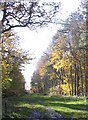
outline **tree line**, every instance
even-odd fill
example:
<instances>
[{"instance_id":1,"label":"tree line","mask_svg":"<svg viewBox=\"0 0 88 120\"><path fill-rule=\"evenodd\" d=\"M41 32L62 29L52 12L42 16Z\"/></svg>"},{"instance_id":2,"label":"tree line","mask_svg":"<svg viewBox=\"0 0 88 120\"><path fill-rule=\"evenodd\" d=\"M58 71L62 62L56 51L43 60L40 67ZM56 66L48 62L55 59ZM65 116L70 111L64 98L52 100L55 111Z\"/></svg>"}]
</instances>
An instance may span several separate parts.
<instances>
[{"instance_id":1,"label":"tree line","mask_svg":"<svg viewBox=\"0 0 88 120\"><path fill-rule=\"evenodd\" d=\"M29 63L31 62L29 62L32 58L31 59L30 54L28 53L29 52L21 49L19 44L19 40L16 34L11 31L8 31L1 35L1 41L0 45L1 49L2 60L1 64L2 74L2 92L4 96L7 95L5 96L11 95L15 95L19 94L23 92L25 92L25 80L23 75L22 72L24 64Z\"/></svg>"},{"instance_id":2,"label":"tree line","mask_svg":"<svg viewBox=\"0 0 88 120\"><path fill-rule=\"evenodd\" d=\"M31 88L32 92L35 92L47 94L62 95L81 96L87 96L88 94L88 61L88 47L87 40L88 40L87 36L88 32L87 34L88 29L86 29L87 25L85 16L81 10L78 10L70 15L65 22L65 24L58 30L56 34L53 38L53 42L52 43L47 51L44 56L42 56L38 64L38 66L36 70L33 75L31 85L32 86Z\"/></svg>"},{"instance_id":3,"label":"tree line","mask_svg":"<svg viewBox=\"0 0 88 120\"><path fill-rule=\"evenodd\" d=\"M16 27L21 27L19 28L27 27L32 30L38 27L41 27L46 25L51 22L52 23L54 22L55 16L58 11L59 13L60 3L50 2L52 3L44 2L45 1L41 2L36 0L36 1L29 0L27 1L22 0L20 1L1 1L0 4L0 15L1 13L0 22L0 56L0 63L1 61L0 68L0 75L2 88L2 94L4 94L7 96L13 94L17 94L21 93L25 91L25 81L22 71L24 64L29 64L32 59L32 58L28 52L29 51L25 51L20 48L18 37L15 32L14 33ZM1 89L1 85L0 87ZM1 90L0 92L1 94Z\"/></svg>"},{"instance_id":4,"label":"tree line","mask_svg":"<svg viewBox=\"0 0 88 120\"><path fill-rule=\"evenodd\" d=\"M87 41L88 37L88 2L83 1L84 4L81 5L87 10L83 13L79 10L71 15L70 16L61 26L61 29L58 30L56 35L53 37L53 41L47 53L43 56L38 64L38 68L37 69L34 73L33 75L31 84L33 93L34 92L44 92L44 93L48 92L56 94L75 95L82 95L87 96L88 94L88 73L87 75L88 69L88 46ZM19 91L24 91L24 78L22 74L22 66L30 60L28 53L24 51L17 47L18 41L16 42L18 38L12 30L16 28L17 27L29 27L29 29L33 29L38 27L42 27L48 24L49 23L56 23L57 20L55 19L60 9L60 3L51 2L51 3L46 2L32 1L26 1L22 0L20 1L6 2L2 2L2 6L0 6L0 13L2 13L2 18L0 22L1 28L0 34L1 36L0 45L1 49L0 49L2 57L1 60L1 64L0 68L2 72L2 92L11 92L16 91L16 93L19 93Z\"/></svg>"}]
</instances>

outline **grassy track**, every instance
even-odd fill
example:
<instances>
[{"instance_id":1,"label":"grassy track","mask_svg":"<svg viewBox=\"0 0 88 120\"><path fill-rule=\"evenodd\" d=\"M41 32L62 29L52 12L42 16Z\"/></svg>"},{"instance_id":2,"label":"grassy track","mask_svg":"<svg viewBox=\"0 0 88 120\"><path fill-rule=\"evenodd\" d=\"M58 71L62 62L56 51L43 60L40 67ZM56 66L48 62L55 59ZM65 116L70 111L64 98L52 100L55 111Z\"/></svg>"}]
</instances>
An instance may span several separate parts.
<instances>
[{"instance_id":1,"label":"grassy track","mask_svg":"<svg viewBox=\"0 0 88 120\"><path fill-rule=\"evenodd\" d=\"M7 99L6 108L5 107L5 99L3 99L3 118L5 115L5 111L9 117L14 118L27 118L30 114L34 106L37 110L39 110L42 116L45 111L46 111L47 107L49 107L60 113L62 113L60 114L67 118L71 117L79 119L83 118L85 118L83 119L88 118L88 103L87 103L85 98L81 97L77 98L79 97L71 97L51 96L52 97L48 96L44 96L40 94L35 94L31 95L22 95L18 97L10 97ZM7 111L4 110L7 109Z\"/></svg>"}]
</instances>

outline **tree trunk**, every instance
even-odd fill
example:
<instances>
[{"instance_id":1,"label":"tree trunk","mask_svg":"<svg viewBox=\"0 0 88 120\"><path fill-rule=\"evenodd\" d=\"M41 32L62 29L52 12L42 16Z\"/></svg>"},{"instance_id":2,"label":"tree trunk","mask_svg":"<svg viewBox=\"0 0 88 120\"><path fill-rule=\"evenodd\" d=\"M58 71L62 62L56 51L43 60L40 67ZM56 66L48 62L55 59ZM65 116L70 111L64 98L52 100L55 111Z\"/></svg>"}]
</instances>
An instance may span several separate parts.
<instances>
[{"instance_id":1,"label":"tree trunk","mask_svg":"<svg viewBox=\"0 0 88 120\"><path fill-rule=\"evenodd\" d=\"M79 93L79 67L78 64L76 69L78 70L76 70L77 72L76 85L77 83L77 92L76 90L77 94L78 97Z\"/></svg>"},{"instance_id":2,"label":"tree trunk","mask_svg":"<svg viewBox=\"0 0 88 120\"><path fill-rule=\"evenodd\" d=\"M82 64L82 60L81 58L80 65L79 71L80 73L80 87L81 85L80 90L81 88L80 93L82 96L84 95L83 90L83 75Z\"/></svg>"},{"instance_id":3,"label":"tree trunk","mask_svg":"<svg viewBox=\"0 0 88 120\"><path fill-rule=\"evenodd\" d=\"M72 72L72 64L70 67L70 78L72 91L71 92L72 97L74 92L73 87L73 83Z\"/></svg>"},{"instance_id":4,"label":"tree trunk","mask_svg":"<svg viewBox=\"0 0 88 120\"><path fill-rule=\"evenodd\" d=\"M76 64L74 64L74 75L75 73L74 80L75 78L74 83L74 93L75 91L74 95L77 96L77 73Z\"/></svg>"},{"instance_id":5,"label":"tree trunk","mask_svg":"<svg viewBox=\"0 0 88 120\"><path fill-rule=\"evenodd\" d=\"M84 96L88 95L87 94L87 86L86 83L87 85L87 81L86 78L87 80L86 71L86 51L84 51Z\"/></svg>"},{"instance_id":6,"label":"tree trunk","mask_svg":"<svg viewBox=\"0 0 88 120\"><path fill-rule=\"evenodd\" d=\"M86 76L86 77L85 81L86 79L85 84L86 82L85 87L85 91L86 93L85 94L88 98L88 1L86 1L86 74L85 72Z\"/></svg>"}]
</instances>

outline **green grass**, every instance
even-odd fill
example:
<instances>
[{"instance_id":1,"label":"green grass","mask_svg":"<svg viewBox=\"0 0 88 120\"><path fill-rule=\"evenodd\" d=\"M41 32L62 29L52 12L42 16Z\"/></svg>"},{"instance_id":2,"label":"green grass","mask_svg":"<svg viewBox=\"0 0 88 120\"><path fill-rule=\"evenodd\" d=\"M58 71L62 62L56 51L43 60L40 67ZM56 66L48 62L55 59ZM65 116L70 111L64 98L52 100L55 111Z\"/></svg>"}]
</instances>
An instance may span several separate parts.
<instances>
[{"instance_id":1,"label":"green grass","mask_svg":"<svg viewBox=\"0 0 88 120\"><path fill-rule=\"evenodd\" d=\"M49 107L60 113L65 117L67 118L71 117L70 118L74 117L73 118L81 119L82 118L88 118L88 103L87 103L85 98L83 97L69 97L53 96L44 96L40 94L34 94L30 95L31 94L27 95L23 95L18 97L11 97L7 98L7 115L12 118L27 118L30 114L33 108L33 107L37 109L39 112L40 110L41 116L42 116L47 109ZM5 99L3 99L3 116L5 116L5 107L4 105Z\"/></svg>"}]
</instances>

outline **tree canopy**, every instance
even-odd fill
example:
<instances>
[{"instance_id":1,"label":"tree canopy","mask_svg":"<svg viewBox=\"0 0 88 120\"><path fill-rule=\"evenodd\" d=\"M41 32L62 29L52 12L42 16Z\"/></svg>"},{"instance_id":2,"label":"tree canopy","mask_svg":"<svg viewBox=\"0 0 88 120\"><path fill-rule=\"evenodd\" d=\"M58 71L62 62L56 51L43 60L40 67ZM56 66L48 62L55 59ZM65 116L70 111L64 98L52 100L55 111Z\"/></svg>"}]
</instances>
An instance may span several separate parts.
<instances>
[{"instance_id":1,"label":"tree canopy","mask_svg":"<svg viewBox=\"0 0 88 120\"><path fill-rule=\"evenodd\" d=\"M24 64L29 64L32 59L29 53L27 52L29 51L22 50L20 47L19 43L18 38L12 31L7 31L9 32L5 32L3 35L2 33L0 47L1 47L1 51L2 59L1 63L2 75L2 91L6 93L7 96L8 92L10 94L12 92L16 94L18 94L23 91L25 91L25 81L24 77L22 73L22 71Z\"/></svg>"},{"instance_id":2,"label":"tree canopy","mask_svg":"<svg viewBox=\"0 0 88 120\"><path fill-rule=\"evenodd\" d=\"M51 22L55 22L56 21L52 18L54 18L56 13L58 12L60 7L60 3L50 2L52 3L37 1L29 1L31 0L27 1L21 0L21 1L5 2L2 3L1 11L2 15L2 19L1 21L2 27L1 32L3 33L16 27L28 27L30 28L34 26L40 26Z\"/></svg>"},{"instance_id":3,"label":"tree canopy","mask_svg":"<svg viewBox=\"0 0 88 120\"><path fill-rule=\"evenodd\" d=\"M79 96L77 95L87 96L88 94L88 88L87 90L88 82L88 76L87 78L88 71L88 67L87 63L88 59L87 60L88 54L87 44L86 31L87 33L86 28L85 22L86 22L85 16L81 11L77 11L73 13L67 18L66 23L58 30L56 34L53 38L53 41L51 45L50 46L49 51L47 51L47 54L43 56L38 64L39 67L38 68L35 73L37 73L37 75L35 78L33 74L32 82L37 83L36 87L32 85L32 89L35 91L40 92L44 91L43 92L52 94L66 95ZM43 88L41 89L38 88ZM37 76L37 80L36 78ZM41 83L43 84L40 84Z\"/></svg>"}]
</instances>

